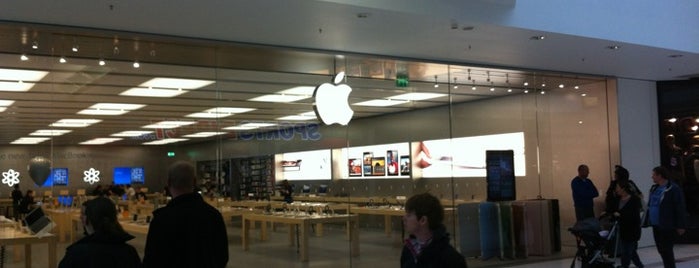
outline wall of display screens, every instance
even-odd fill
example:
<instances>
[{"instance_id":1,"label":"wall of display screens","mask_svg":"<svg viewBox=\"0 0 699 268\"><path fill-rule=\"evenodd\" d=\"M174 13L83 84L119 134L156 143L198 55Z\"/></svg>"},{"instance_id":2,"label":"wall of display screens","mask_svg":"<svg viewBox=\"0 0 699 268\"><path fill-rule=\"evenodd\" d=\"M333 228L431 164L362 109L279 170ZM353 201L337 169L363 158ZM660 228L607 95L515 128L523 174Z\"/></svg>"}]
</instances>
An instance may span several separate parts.
<instances>
[{"instance_id":1,"label":"wall of display screens","mask_svg":"<svg viewBox=\"0 0 699 268\"><path fill-rule=\"evenodd\" d=\"M52 168L51 172L47 179L42 186L43 187L60 186L67 186L69 181L69 175L68 168Z\"/></svg>"},{"instance_id":2,"label":"wall of display screens","mask_svg":"<svg viewBox=\"0 0 699 268\"><path fill-rule=\"evenodd\" d=\"M118 185L127 184L143 184L145 181L144 167L115 167L113 170L113 180L114 184Z\"/></svg>"},{"instance_id":3,"label":"wall of display screens","mask_svg":"<svg viewBox=\"0 0 699 268\"><path fill-rule=\"evenodd\" d=\"M410 152L409 143L397 143L391 144L344 148L340 150L344 160L342 176L352 179L359 178L373 179L392 178L409 178L411 173L410 156Z\"/></svg>"}]
</instances>

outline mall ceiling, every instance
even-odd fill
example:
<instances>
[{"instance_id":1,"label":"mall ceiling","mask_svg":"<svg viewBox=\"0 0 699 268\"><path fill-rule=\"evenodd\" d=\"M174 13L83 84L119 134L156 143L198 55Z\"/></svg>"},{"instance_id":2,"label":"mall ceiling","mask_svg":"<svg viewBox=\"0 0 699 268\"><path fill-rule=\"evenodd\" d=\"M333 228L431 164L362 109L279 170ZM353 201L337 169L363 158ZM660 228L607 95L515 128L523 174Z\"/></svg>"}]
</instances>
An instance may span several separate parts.
<instances>
[{"instance_id":1,"label":"mall ceiling","mask_svg":"<svg viewBox=\"0 0 699 268\"><path fill-rule=\"evenodd\" d=\"M216 132L214 136L194 138L174 144L182 144L235 136L236 130L223 129L245 123L270 123L275 125L247 131L264 131L296 124L317 123L316 117L301 121L282 117L313 112L313 100L309 93L301 93L305 98L289 103L254 102L249 99L299 86L314 86L331 81L336 71L344 71L353 90L349 100L355 113L354 119L477 100L538 90L584 90L585 85L604 82L605 77L664 80L692 77L699 68L696 54L548 33L486 25L471 25L436 16L426 16L319 1L294 1L280 7L277 1L176 2L163 5L117 1L102 1L86 4L80 1L29 3L15 1L0 12L0 50L0 69L46 71L39 81L21 81L32 85L25 91L0 91L0 100L12 101L0 115L0 145L6 145L25 137L38 130L71 130L39 144L74 145L96 138L112 138L115 133L126 131L151 131L145 134L108 143L112 145L141 145L169 137L177 138L201 132ZM124 96L122 92L140 86L154 78L174 78L212 81L204 86L170 98ZM390 98L405 93L437 93L446 95L426 100L401 101L398 105L382 107L355 105L364 101ZM78 113L97 103L124 103L144 105L122 115L87 115ZM249 108L254 110L233 114L219 114L209 118L189 116L217 107ZM50 127L60 119L101 119L90 127ZM178 121L192 124L172 129L143 129L147 125L161 121ZM408 87L397 87L396 75L408 77ZM38 8L42 16L22 15ZM3 82L20 83L10 78L0 77ZM624 49L610 50L609 45L619 45ZM69 25L78 27L56 27L45 24ZM265 45L282 46L286 49L271 48ZM430 59L429 63L410 59ZM174 36L194 37L199 39L185 39ZM497 68L492 66L511 66L516 68ZM540 70L564 70L555 73ZM22 54L28 57L26 61L19 59Z\"/></svg>"}]
</instances>

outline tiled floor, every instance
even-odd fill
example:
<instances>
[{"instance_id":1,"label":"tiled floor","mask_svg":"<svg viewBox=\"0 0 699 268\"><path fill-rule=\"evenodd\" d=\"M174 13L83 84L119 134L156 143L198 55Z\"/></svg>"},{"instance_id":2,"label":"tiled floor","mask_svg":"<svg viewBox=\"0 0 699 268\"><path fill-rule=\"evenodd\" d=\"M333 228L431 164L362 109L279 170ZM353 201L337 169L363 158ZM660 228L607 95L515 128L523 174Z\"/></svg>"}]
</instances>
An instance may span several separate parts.
<instances>
[{"instance_id":1,"label":"tiled floor","mask_svg":"<svg viewBox=\"0 0 699 268\"><path fill-rule=\"evenodd\" d=\"M251 243L249 252L242 251L239 222L228 228L230 259L228 267L330 267L334 268L351 267L398 267L401 247L396 234L389 238L380 230L369 230L361 229L360 234L360 257L349 257L349 243L341 226L337 225L325 226L324 237L311 237L309 241L310 247L309 262L298 262L297 247L289 245L286 227L281 227L272 232L268 241L259 241L256 237ZM574 251L573 247L564 247L561 253L548 257L530 257L526 259L507 260L493 259L484 261L476 259L468 259L469 267L527 267L536 268L559 267L570 267ZM675 251L678 261L678 267L699 267L699 245L677 245ZM646 267L663 267L659 256L654 247L640 248L639 253ZM34 245L33 250L33 267L47 267L46 254L47 250L45 245ZM5 268L24 267L23 258L15 259L14 257L17 247L7 246L5 256ZM145 235L136 235L137 238L131 241L142 256L145 243ZM59 243L57 252L59 261L64 254L67 243ZM579 261L575 267L580 267ZM254 230L253 235L258 234Z\"/></svg>"}]
</instances>

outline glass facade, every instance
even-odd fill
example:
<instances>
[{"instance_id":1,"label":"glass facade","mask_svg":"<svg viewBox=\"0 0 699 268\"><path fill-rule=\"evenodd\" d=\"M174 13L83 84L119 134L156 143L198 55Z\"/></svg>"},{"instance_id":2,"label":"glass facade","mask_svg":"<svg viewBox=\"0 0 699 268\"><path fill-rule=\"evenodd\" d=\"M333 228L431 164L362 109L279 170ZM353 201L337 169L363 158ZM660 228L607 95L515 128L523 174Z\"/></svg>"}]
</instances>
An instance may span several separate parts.
<instances>
[{"instance_id":1,"label":"glass facade","mask_svg":"<svg viewBox=\"0 0 699 268\"><path fill-rule=\"evenodd\" d=\"M574 224L570 183L580 163L590 166L591 177L601 192L608 185L613 165L618 162L615 92L608 78L560 73L538 72L512 69L354 55L146 35L32 25L3 25L0 30L8 36L0 45L3 88L0 92L3 119L0 140L0 170L22 170L33 156L45 156L67 173L67 185L35 186L26 173L19 176L24 189L34 188L44 191L91 189L97 184L112 184L117 169L139 170L134 183L158 193L165 186L166 166L178 159L196 162L200 187L212 203L223 207L244 206L270 217L251 221L279 221L267 230L259 225L246 236L238 214L229 227L231 268L239 257L260 264L273 264L289 260L307 261L310 266L360 267L397 264L405 231L402 224L403 204L411 195L428 192L439 198L447 210L444 224L452 235L454 245L468 257L475 257L463 242L478 238L466 231L465 222L470 215L458 214L460 205L487 202L489 189L486 151L513 151L514 185L504 185L507 194L519 200L545 199L557 200L561 230ZM62 119L97 119L95 125L74 127L55 125ZM292 186L294 203L283 205L280 184L286 179ZM341 123L345 104L354 112L348 125L325 125L319 116ZM83 171L92 168L102 171L101 181L93 184L83 178ZM336 100L324 111L318 108L319 95L328 93ZM289 219L313 219L311 226L288 227ZM17 70L41 72L36 78L18 79ZM32 137L47 138L35 144L17 144L19 139ZM98 138L116 139L92 146L83 143ZM557 234L564 244L573 244L574 236ZM340 84L352 88L345 103ZM110 108L108 104L134 104L136 108ZM256 235L264 230L270 233L262 242ZM156 92L173 96L159 97L142 95ZM337 220L328 215L358 215ZM333 81L338 73L346 74L343 80ZM254 199L260 206L240 203ZM49 134L31 135L38 130L47 130ZM31 84L25 91L17 88L22 84ZM173 79L175 84L159 83Z\"/></svg>"}]
</instances>

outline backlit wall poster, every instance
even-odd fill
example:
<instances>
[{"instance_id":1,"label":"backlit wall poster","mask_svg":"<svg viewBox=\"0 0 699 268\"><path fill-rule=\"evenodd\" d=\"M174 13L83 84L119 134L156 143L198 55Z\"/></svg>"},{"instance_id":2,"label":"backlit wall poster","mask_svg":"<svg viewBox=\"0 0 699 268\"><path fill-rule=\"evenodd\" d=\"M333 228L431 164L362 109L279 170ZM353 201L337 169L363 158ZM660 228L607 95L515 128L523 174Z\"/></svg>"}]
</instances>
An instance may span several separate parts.
<instances>
[{"instance_id":1,"label":"backlit wall poster","mask_svg":"<svg viewBox=\"0 0 699 268\"><path fill-rule=\"evenodd\" d=\"M339 156L344 159L347 168L342 170L340 176L344 178L349 177L352 179L360 179L358 178L371 179L400 178L409 178L410 174L410 168L409 166L404 169L401 168L401 163L409 165L410 146L407 142L405 143L386 144L356 147L342 148Z\"/></svg>"},{"instance_id":2,"label":"backlit wall poster","mask_svg":"<svg viewBox=\"0 0 699 268\"><path fill-rule=\"evenodd\" d=\"M422 141L414 143L413 147L412 162L412 167L420 170L413 173L421 174L418 177L429 178L454 177L486 177L486 162L485 155L487 150L512 150L514 153L515 176L526 176L525 161L524 132L517 132L515 133L509 133L447 139Z\"/></svg>"},{"instance_id":3,"label":"backlit wall poster","mask_svg":"<svg viewBox=\"0 0 699 268\"><path fill-rule=\"evenodd\" d=\"M69 179L68 174L69 176L68 168L52 168L49 176L42 186L42 187L61 186L67 186L68 184Z\"/></svg>"},{"instance_id":4,"label":"backlit wall poster","mask_svg":"<svg viewBox=\"0 0 699 268\"><path fill-rule=\"evenodd\" d=\"M281 172L276 174L277 180L287 180L291 181L296 180L330 180L332 176L331 165L331 150L327 149L323 150L308 151L285 153L277 155L274 159L281 159L277 166L281 166Z\"/></svg>"}]
</instances>

